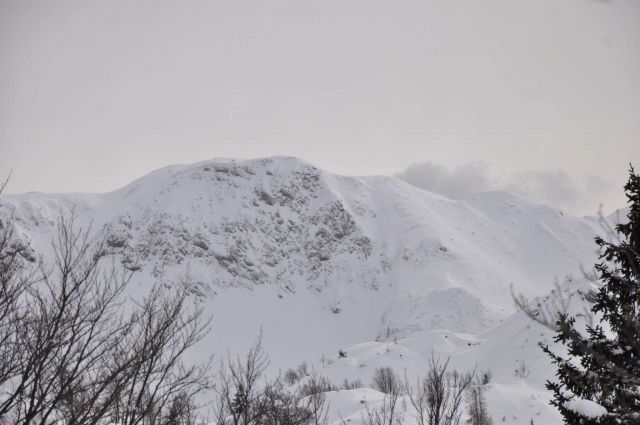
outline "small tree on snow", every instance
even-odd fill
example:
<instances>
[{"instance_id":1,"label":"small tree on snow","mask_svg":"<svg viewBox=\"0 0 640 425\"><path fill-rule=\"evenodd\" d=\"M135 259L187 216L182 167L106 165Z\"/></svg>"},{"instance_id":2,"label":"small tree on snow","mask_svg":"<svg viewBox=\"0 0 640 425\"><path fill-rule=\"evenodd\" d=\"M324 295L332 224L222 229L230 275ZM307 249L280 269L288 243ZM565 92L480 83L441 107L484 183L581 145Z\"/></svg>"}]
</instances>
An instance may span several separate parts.
<instances>
[{"instance_id":1,"label":"small tree on snow","mask_svg":"<svg viewBox=\"0 0 640 425\"><path fill-rule=\"evenodd\" d=\"M557 366L557 382L547 382L547 388L554 393L552 403L558 408L566 424L578 424L583 425L640 424L640 178L631 167L629 180L624 187L630 208L627 223L618 224L615 229L620 240L616 242L608 242L597 236L596 242L600 249L600 261L595 267L597 275L602 285L594 295L593 313L599 315L600 322L586 327L586 336L576 330L574 318L564 313L558 317L555 341L566 345L570 357L564 358L552 352L548 346L543 346L543 350L549 355Z\"/></svg>"},{"instance_id":2,"label":"small tree on snow","mask_svg":"<svg viewBox=\"0 0 640 425\"><path fill-rule=\"evenodd\" d=\"M480 379L470 386L468 392L468 418L466 423L469 425L492 425L493 423L488 411L485 395L485 388Z\"/></svg>"},{"instance_id":3,"label":"small tree on snow","mask_svg":"<svg viewBox=\"0 0 640 425\"><path fill-rule=\"evenodd\" d=\"M373 383L372 387L377 390L381 392L386 394L390 394L397 391L400 386L400 379L393 369L389 367L380 367L375 370L373 379Z\"/></svg>"}]
</instances>

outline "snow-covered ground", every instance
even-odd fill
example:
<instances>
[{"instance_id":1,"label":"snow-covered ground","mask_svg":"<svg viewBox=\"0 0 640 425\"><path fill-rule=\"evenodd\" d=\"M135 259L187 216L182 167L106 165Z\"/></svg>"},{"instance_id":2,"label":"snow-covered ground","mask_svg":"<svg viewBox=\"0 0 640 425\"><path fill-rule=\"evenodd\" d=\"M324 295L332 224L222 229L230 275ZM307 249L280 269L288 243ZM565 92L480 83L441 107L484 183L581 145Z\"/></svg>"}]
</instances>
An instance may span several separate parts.
<instances>
[{"instance_id":1,"label":"snow-covered ground","mask_svg":"<svg viewBox=\"0 0 640 425\"><path fill-rule=\"evenodd\" d=\"M469 200L453 200L423 191L393 177L348 177L329 174L295 158L277 157L247 161L215 160L194 164L169 166L141 178L119 190L104 194L30 194L2 196L0 216L14 215L20 237L38 253L48 256L58 214L75 210L78 225L87 226L106 238L108 249L128 268L137 270L132 288L142 293L156 280L171 282L188 273L213 320L213 331L190 356L196 358L246 351L262 328L265 348L271 359L271 373L305 361L337 385L347 378L370 383L375 367L390 366L403 375L423 374L429 353L451 358L451 365L460 370L492 370L493 377L486 394L495 423L524 424L560 424L560 418L549 404L544 382L554 374L537 343L551 340L551 332L515 310L510 289L530 297L548 294L557 278L569 275L581 276L581 266L589 268L597 257L592 237L599 231L597 219L574 217L556 209L535 204L506 192L489 192ZM329 393L332 419L347 418L358 424L364 402L375 404L383 396L369 388ZM516 377L514 371L523 361L530 371L527 377ZM346 358L337 358L340 348L348 353ZM409 411L405 423L412 423Z\"/></svg>"}]
</instances>

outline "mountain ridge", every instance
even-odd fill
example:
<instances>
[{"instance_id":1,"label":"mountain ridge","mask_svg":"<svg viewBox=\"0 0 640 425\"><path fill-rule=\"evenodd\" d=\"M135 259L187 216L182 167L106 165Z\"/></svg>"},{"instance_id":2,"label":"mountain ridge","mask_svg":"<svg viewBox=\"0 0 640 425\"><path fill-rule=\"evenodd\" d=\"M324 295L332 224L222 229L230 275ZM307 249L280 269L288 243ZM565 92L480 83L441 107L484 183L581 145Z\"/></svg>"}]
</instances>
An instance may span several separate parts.
<instances>
[{"instance_id":1,"label":"mountain ridge","mask_svg":"<svg viewBox=\"0 0 640 425\"><path fill-rule=\"evenodd\" d=\"M78 227L91 227L96 238L103 239L111 256L134 272L133 289L142 294L154 281L173 282L188 274L196 295L214 317L214 329L203 344L203 351L222 357L226 352L242 352L262 328L274 371L307 360L335 380L369 377L375 365L390 365L415 371L431 350L452 357L453 364L462 368L493 368L496 372L496 390L520 394L518 410L528 403L523 387L538 397L537 405L551 422L558 418L546 406L542 379L550 376L548 363L537 350L537 341L550 338L549 332L532 323L514 308L511 290L533 297L551 292L555 279L570 274L581 276L581 266L593 265L596 255L593 237L600 229L596 220L574 217L561 211L503 192L491 192L466 200L454 200L416 188L396 177L378 176L351 177L331 174L293 157L276 157L252 160L214 160L164 167L106 194L43 194L1 195L0 218L13 216L18 236L36 252L50 259L49 246L59 214L75 214ZM512 379L512 369L525 357L537 376L525 382ZM350 353L348 360L334 356L340 348ZM510 412L511 406L498 402L497 412ZM333 359L330 366L317 363L322 356Z\"/></svg>"}]
</instances>

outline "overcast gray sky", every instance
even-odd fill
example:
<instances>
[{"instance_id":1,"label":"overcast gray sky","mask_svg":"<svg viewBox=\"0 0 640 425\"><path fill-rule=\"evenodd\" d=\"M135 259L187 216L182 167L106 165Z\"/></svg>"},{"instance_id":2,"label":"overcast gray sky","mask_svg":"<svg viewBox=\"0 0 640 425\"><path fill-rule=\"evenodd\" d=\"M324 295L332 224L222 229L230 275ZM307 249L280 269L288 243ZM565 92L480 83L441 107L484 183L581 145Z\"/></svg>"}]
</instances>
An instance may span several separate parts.
<instances>
[{"instance_id":1,"label":"overcast gray sky","mask_svg":"<svg viewBox=\"0 0 640 425\"><path fill-rule=\"evenodd\" d=\"M408 0L132 1L0 0L0 173L15 169L9 191L109 191L161 166L220 157L299 156L327 170L351 175L413 173L414 184L454 196L466 196L474 190L512 189L581 213L595 212L600 201L610 208L622 205L621 188L629 161L640 165L640 0ZM461 173L477 183L461 195L456 192Z\"/></svg>"}]
</instances>

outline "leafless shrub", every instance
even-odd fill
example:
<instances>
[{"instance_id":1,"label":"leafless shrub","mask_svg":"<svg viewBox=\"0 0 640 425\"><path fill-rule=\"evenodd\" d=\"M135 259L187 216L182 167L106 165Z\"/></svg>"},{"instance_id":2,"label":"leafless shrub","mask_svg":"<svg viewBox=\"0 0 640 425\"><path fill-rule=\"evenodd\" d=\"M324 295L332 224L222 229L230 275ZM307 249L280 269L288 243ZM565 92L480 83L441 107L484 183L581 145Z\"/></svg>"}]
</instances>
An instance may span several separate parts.
<instances>
[{"instance_id":1,"label":"leafless shrub","mask_svg":"<svg viewBox=\"0 0 640 425\"><path fill-rule=\"evenodd\" d=\"M415 418L417 425L458 425L461 419L463 396L473 379L475 373L467 374L462 374L454 370L448 370L449 360L443 363L432 353L428 361L426 377L422 378L418 377L414 386L405 375L404 387L410 403L415 411Z\"/></svg>"},{"instance_id":2,"label":"leafless shrub","mask_svg":"<svg viewBox=\"0 0 640 425\"><path fill-rule=\"evenodd\" d=\"M310 375L308 366L306 362L303 362L295 368L290 368L285 371L283 375L283 381L289 385L293 385L306 377Z\"/></svg>"},{"instance_id":3,"label":"leafless shrub","mask_svg":"<svg viewBox=\"0 0 640 425\"><path fill-rule=\"evenodd\" d=\"M199 365L185 365L181 360L182 355L200 340L208 330L209 321L203 321L201 308L197 306L187 311L185 305L189 292L188 285L181 285L177 291L169 291L161 286L155 286L140 306L135 320L143 326L136 326L125 341L124 349L130 346L142 361L130 362L130 372L132 376L117 399L115 421L122 425L155 424L163 421L171 402L181 402L183 409L194 404L195 395L209 387L208 376L209 364Z\"/></svg>"},{"instance_id":4,"label":"leafless shrub","mask_svg":"<svg viewBox=\"0 0 640 425\"><path fill-rule=\"evenodd\" d=\"M485 392L485 387L481 379L469 386L468 393L468 416L467 425L492 425L492 420L488 412L486 403Z\"/></svg>"},{"instance_id":5,"label":"leafless shrub","mask_svg":"<svg viewBox=\"0 0 640 425\"><path fill-rule=\"evenodd\" d=\"M25 299L32 286L37 279L34 270L26 265L25 254L27 247L23 244L16 241L12 218L10 218L4 222L0 221L0 386L3 390L0 394L0 424L14 404L18 394L12 394L11 387L15 385L26 365L27 360L20 344L24 330L22 324L26 323L29 312L29 307ZM0 186L1 193L8 181L4 181Z\"/></svg>"},{"instance_id":6,"label":"leafless shrub","mask_svg":"<svg viewBox=\"0 0 640 425\"><path fill-rule=\"evenodd\" d=\"M333 359L324 355L323 354L320 358L321 367L324 368L333 364Z\"/></svg>"},{"instance_id":7,"label":"leafless shrub","mask_svg":"<svg viewBox=\"0 0 640 425\"><path fill-rule=\"evenodd\" d=\"M311 411L311 418L310 425L326 425L330 422L328 418L329 412L329 405L327 401L326 391L316 391L306 396L306 402L307 409ZM318 389L321 387L315 387ZM333 390L326 390L331 391Z\"/></svg>"},{"instance_id":8,"label":"leafless shrub","mask_svg":"<svg viewBox=\"0 0 640 425\"><path fill-rule=\"evenodd\" d=\"M302 362L297 368L297 373L300 378L301 379L310 374L308 365L306 362Z\"/></svg>"},{"instance_id":9,"label":"leafless shrub","mask_svg":"<svg viewBox=\"0 0 640 425\"><path fill-rule=\"evenodd\" d=\"M479 375L479 380L480 380L479 384L484 386L490 383L492 378L492 372L489 368L485 370L481 371Z\"/></svg>"},{"instance_id":10,"label":"leafless shrub","mask_svg":"<svg viewBox=\"0 0 640 425\"><path fill-rule=\"evenodd\" d=\"M333 391L336 389L327 378L319 375L314 371L312 371L307 379L300 387L299 391L302 397L306 397L311 395Z\"/></svg>"},{"instance_id":11,"label":"leafless shrub","mask_svg":"<svg viewBox=\"0 0 640 425\"><path fill-rule=\"evenodd\" d=\"M286 384L291 385L297 383L300 379L298 372L295 370L290 368L285 371L283 375L283 379Z\"/></svg>"},{"instance_id":12,"label":"leafless shrub","mask_svg":"<svg viewBox=\"0 0 640 425\"><path fill-rule=\"evenodd\" d=\"M208 330L209 324L198 308L188 308L186 292L179 288L172 290L155 287L149 296L133 307L133 314L124 314L124 291L131 274L112 263L110 267L103 267L104 251L101 243L94 243L89 239L90 232L75 230L75 215L59 218L56 237L53 244L54 264L50 268L41 260L34 267L18 260L22 248L12 242L13 228L10 222L3 225L0 240L0 365L0 423L31 424L96 424L117 418L120 423L129 425L162 423L168 415L170 407L179 393L184 398L190 398L206 386L206 365L189 367L184 366L181 359L185 351L201 339Z\"/></svg>"},{"instance_id":13,"label":"leafless shrub","mask_svg":"<svg viewBox=\"0 0 640 425\"><path fill-rule=\"evenodd\" d=\"M517 363L516 367L514 371L514 375L517 377L524 379L529 377L531 371L530 370L526 363L522 360L518 360Z\"/></svg>"},{"instance_id":14,"label":"leafless shrub","mask_svg":"<svg viewBox=\"0 0 640 425\"><path fill-rule=\"evenodd\" d=\"M281 425L285 424L296 425L304 425L313 423L312 412L307 405L302 405L301 401L298 394L290 392L284 389L282 383L277 380L266 385L259 400L259 404L256 411L259 415L255 423L262 425Z\"/></svg>"},{"instance_id":15,"label":"leafless shrub","mask_svg":"<svg viewBox=\"0 0 640 425\"><path fill-rule=\"evenodd\" d=\"M352 381L349 381L346 377L341 385L341 389L348 390L356 389L361 388L363 387L363 383L360 379L356 379Z\"/></svg>"},{"instance_id":16,"label":"leafless shrub","mask_svg":"<svg viewBox=\"0 0 640 425\"><path fill-rule=\"evenodd\" d=\"M552 330L557 330L557 322L560 316L567 313L571 302L572 294L564 292L557 280L554 284L554 288L548 296L544 297L537 297L530 300L521 294L516 294L511 286L512 297L517 308L534 321Z\"/></svg>"},{"instance_id":17,"label":"leafless shrub","mask_svg":"<svg viewBox=\"0 0 640 425\"><path fill-rule=\"evenodd\" d=\"M388 394L399 392L399 388L401 387L401 383L400 379L396 373L389 367L380 367L375 370L373 380L373 388L383 393Z\"/></svg>"},{"instance_id":18,"label":"leafless shrub","mask_svg":"<svg viewBox=\"0 0 640 425\"><path fill-rule=\"evenodd\" d=\"M192 396L185 392L179 392L173 396L169 403L169 406L166 415L161 422L161 425L196 425L201 421L196 414L198 408Z\"/></svg>"},{"instance_id":19,"label":"leafless shrub","mask_svg":"<svg viewBox=\"0 0 640 425\"><path fill-rule=\"evenodd\" d=\"M258 382L270 362L262 347L262 333L258 338L247 354L244 360L239 357L229 358L220 365L219 378L216 384L216 401L215 405L218 424L246 425L254 423L260 417L259 402L263 394Z\"/></svg>"},{"instance_id":20,"label":"leafless shrub","mask_svg":"<svg viewBox=\"0 0 640 425\"><path fill-rule=\"evenodd\" d=\"M216 385L216 399L214 404L216 425L223 425L323 425L327 425L327 409L325 393L319 390L325 381L312 375L306 386L295 390L286 387L279 378L272 381L260 382L269 362L262 348L262 336L260 335L243 360L239 357L229 358L221 364L218 381Z\"/></svg>"},{"instance_id":21,"label":"leafless shrub","mask_svg":"<svg viewBox=\"0 0 640 425\"><path fill-rule=\"evenodd\" d=\"M400 388L396 387L391 393L386 393L382 402L378 407L370 408L367 404L365 407L365 411L362 416L362 423L365 425L398 425L402 423L402 416L398 410L398 401L400 394Z\"/></svg>"}]
</instances>

